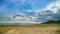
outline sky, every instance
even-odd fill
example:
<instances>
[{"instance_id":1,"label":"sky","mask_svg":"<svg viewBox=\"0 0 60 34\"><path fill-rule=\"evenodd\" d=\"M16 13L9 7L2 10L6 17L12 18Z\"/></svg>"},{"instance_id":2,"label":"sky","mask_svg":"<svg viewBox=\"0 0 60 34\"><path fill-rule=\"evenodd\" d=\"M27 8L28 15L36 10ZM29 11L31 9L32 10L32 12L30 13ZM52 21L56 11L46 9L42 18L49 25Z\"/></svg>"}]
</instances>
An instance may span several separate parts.
<instances>
[{"instance_id":1,"label":"sky","mask_svg":"<svg viewBox=\"0 0 60 34\"><path fill-rule=\"evenodd\" d=\"M58 0L0 0L0 20L1 18L0 23L6 23L4 22L9 23L18 23L16 22L21 23L27 22L28 24L28 22L31 23L40 23L45 22L51 20L56 20L54 21L59 20L60 16L59 12L60 14L60 11L57 10L60 9L60 3L59 5L60 1ZM55 17L56 16L58 17ZM46 18L47 17L49 18Z\"/></svg>"},{"instance_id":2,"label":"sky","mask_svg":"<svg viewBox=\"0 0 60 34\"><path fill-rule=\"evenodd\" d=\"M40 9L44 7L50 3L54 2L54 0L0 0L0 13L3 13L1 14L6 13L4 14L8 13L9 15L14 14L17 12L25 13L26 10L31 10Z\"/></svg>"}]
</instances>

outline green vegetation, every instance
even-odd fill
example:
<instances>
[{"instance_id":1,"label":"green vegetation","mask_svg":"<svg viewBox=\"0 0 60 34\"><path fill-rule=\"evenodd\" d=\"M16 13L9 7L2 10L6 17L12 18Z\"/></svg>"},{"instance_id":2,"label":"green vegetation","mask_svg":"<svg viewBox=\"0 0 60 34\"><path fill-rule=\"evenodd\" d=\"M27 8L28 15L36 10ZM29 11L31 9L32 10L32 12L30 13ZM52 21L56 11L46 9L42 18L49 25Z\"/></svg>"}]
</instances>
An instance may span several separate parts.
<instances>
[{"instance_id":1,"label":"green vegetation","mask_svg":"<svg viewBox=\"0 0 60 34\"><path fill-rule=\"evenodd\" d=\"M60 20L58 21L49 21L41 24L60 24Z\"/></svg>"}]
</instances>

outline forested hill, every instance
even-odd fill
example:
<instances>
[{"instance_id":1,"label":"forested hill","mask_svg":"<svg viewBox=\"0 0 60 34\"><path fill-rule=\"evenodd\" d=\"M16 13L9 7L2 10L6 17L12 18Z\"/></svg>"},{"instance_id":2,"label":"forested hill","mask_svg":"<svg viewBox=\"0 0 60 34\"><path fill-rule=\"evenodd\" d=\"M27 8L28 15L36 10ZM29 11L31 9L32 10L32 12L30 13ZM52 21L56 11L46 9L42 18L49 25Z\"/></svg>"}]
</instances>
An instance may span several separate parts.
<instances>
[{"instance_id":1,"label":"forested hill","mask_svg":"<svg viewBox=\"0 0 60 34\"><path fill-rule=\"evenodd\" d=\"M41 24L60 24L60 20L58 21L49 21Z\"/></svg>"}]
</instances>

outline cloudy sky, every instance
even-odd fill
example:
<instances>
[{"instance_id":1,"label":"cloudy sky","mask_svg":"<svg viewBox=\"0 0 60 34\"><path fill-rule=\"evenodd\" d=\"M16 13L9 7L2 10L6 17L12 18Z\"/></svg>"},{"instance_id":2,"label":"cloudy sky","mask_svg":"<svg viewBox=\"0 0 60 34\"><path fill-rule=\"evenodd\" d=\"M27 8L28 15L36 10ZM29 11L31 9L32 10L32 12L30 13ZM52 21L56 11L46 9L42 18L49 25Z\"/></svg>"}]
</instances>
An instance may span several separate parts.
<instances>
[{"instance_id":1,"label":"cloudy sky","mask_svg":"<svg viewBox=\"0 0 60 34\"><path fill-rule=\"evenodd\" d=\"M59 5L60 1L58 0L0 0L0 23L41 23L51 20L55 21L60 20L60 3Z\"/></svg>"}]
</instances>

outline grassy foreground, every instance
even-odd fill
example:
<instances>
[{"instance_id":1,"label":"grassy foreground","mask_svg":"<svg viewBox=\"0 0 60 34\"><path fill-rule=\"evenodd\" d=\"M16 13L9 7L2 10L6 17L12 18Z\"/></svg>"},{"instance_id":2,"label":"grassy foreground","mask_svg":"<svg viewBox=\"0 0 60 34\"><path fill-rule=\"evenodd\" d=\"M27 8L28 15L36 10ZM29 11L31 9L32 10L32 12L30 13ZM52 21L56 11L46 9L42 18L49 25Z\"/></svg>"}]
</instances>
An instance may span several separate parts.
<instances>
[{"instance_id":1,"label":"grassy foreground","mask_svg":"<svg viewBox=\"0 0 60 34\"><path fill-rule=\"evenodd\" d=\"M16 26L10 25L0 25L0 34L60 34L60 24L40 24L36 25L24 26L14 25Z\"/></svg>"}]
</instances>

